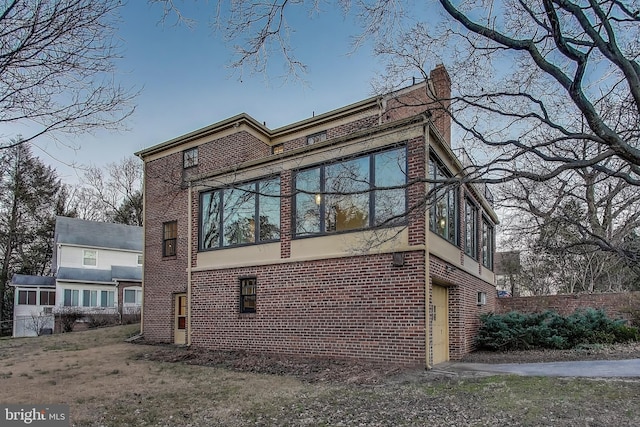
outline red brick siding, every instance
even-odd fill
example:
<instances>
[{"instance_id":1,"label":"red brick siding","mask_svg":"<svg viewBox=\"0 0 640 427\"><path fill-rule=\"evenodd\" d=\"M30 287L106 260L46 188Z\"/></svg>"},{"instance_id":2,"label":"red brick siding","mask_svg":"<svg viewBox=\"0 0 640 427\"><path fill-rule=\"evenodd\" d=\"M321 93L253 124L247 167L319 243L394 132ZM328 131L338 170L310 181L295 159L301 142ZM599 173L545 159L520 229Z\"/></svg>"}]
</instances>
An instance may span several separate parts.
<instances>
[{"instance_id":1,"label":"red brick siding","mask_svg":"<svg viewBox=\"0 0 640 427\"><path fill-rule=\"evenodd\" d=\"M451 268L447 270L446 266L451 265L432 255L429 259L430 263L430 275L433 283L448 287L449 309L449 320L450 360L458 360L475 349L475 339L479 326L479 314L493 312L496 298L494 286L458 268ZM477 292L486 292L486 305L477 305Z\"/></svg>"},{"instance_id":2,"label":"red brick siding","mask_svg":"<svg viewBox=\"0 0 640 427\"><path fill-rule=\"evenodd\" d=\"M326 129L327 139L331 139L345 136L357 131L377 126L379 118L377 109L372 111L372 115L337 126ZM284 143L284 147L285 151L307 146L307 136L314 134L317 131L310 131L308 135L290 140Z\"/></svg>"},{"instance_id":3,"label":"red brick siding","mask_svg":"<svg viewBox=\"0 0 640 427\"><path fill-rule=\"evenodd\" d=\"M185 292L187 284L187 242L188 192L182 188L182 153L175 153L154 161L147 162L145 166L145 226L143 314L143 328L145 336L148 340L171 342L173 338L173 293L178 292ZM176 220L178 229L176 247L176 256L163 258L162 254L163 232L163 222Z\"/></svg>"},{"instance_id":4,"label":"red brick siding","mask_svg":"<svg viewBox=\"0 0 640 427\"><path fill-rule=\"evenodd\" d=\"M408 365L424 364L425 299L424 252L405 253L405 267L393 267L391 254L332 259L267 266L200 272L193 274L192 344L206 348L232 350L240 349L306 356L320 356L334 358L350 358ZM239 315L239 277L257 276L257 313L249 315Z\"/></svg>"},{"instance_id":5,"label":"red brick siding","mask_svg":"<svg viewBox=\"0 0 640 427\"><path fill-rule=\"evenodd\" d=\"M423 364L425 358L425 251L405 252L405 266L393 267L391 254L368 255L300 262L287 262L291 255L292 223L292 171L281 171L281 264L194 272L191 307L191 341L193 345L216 349L238 349L300 355L348 358L413 365ZM187 170L182 170L182 152L145 163L145 245L144 332L147 339L168 342L173 341L173 295L178 292L187 292L187 237L189 220L192 228L192 266L196 266L198 225L198 194L194 190L189 210L186 178L219 170L271 154L268 146L244 131L199 146L199 165ZM450 358L456 360L472 349L480 313L493 309L495 288L458 268L447 270L443 261L430 256L431 274L435 283L449 286ZM410 245L424 245L426 241L425 205L426 185L420 182L408 187L408 202L411 210L408 227ZM421 181L425 176L426 150L424 137L408 140L409 179ZM257 314L239 314L239 277L257 276ZM328 129L327 135L330 139L377 125L380 118L376 109L370 116ZM162 223L173 220L178 222L177 256L162 258ZM305 137L285 142L285 150L307 145ZM487 306L478 307L476 303L478 290L487 292ZM394 109L394 114L414 114L414 109Z\"/></svg>"},{"instance_id":6,"label":"red brick siding","mask_svg":"<svg viewBox=\"0 0 640 427\"><path fill-rule=\"evenodd\" d=\"M407 144L408 168L408 181L416 183L409 186L407 192L409 212L409 245L423 245L426 241L426 226L425 217L426 185L423 181L426 173L426 158L428 151L423 137L409 140Z\"/></svg>"}]
</instances>

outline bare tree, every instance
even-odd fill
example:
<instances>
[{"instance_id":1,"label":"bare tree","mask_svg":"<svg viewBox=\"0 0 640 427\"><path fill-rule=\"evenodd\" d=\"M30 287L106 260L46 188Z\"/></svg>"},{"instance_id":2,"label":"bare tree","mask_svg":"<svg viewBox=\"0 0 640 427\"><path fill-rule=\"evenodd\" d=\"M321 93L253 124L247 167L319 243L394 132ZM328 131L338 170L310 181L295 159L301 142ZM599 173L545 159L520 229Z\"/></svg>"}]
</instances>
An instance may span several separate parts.
<instances>
[{"instance_id":1,"label":"bare tree","mask_svg":"<svg viewBox=\"0 0 640 427\"><path fill-rule=\"evenodd\" d=\"M142 186L142 166L138 158L131 157L123 159L119 162L109 163L104 170L94 166L88 169L84 177L84 184L73 190L71 205L72 209L82 219L114 222L141 226L143 221Z\"/></svg>"},{"instance_id":2,"label":"bare tree","mask_svg":"<svg viewBox=\"0 0 640 427\"><path fill-rule=\"evenodd\" d=\"M29 319L26 320L25 328L34 332L39 336L43 335L48 330L53 330L54 322L54 318L53 314L47 314L39 312L32 312Z\"/></svg>"},{"instance_id":3,"label":"bare tree","mask_svg":"<svg viewBox=\"0 0 640 427\"><path fill-rule=\"evenodd\" d=\"M640 52L638 14L635 5L615 0L582 3L564 0L482 2L472 1L456 6L448 0L425 4L430 12L408 10L421 7L406 1L359 1L341 0L335 3L360 21L361 30L355 37L356 46L363 40L378 41L375 53L386 61L388 70L378 86L381 92L405 83L418 73L427 78L430 62L444 62L451 76L455 94L449 99L441 99L440 106L451 114L460 131L459 143L486 152L472 177L493 181L522 177L537 181L552 178L571 168L590 166L633 184L639 184L640 153L637 143L640 106L640 67L635 59ZM304 64L292 55L288 15L301 12L322 13L318 3L280 1L265 3L247 0L229 3L217 2L213 14L220 30L237 43L236 67L246 67L255 72L264 72L267 58L279 54L292 70L304 71ZM599 148L576 156L560 156L557 149L571 149L575 141L586 141ZM625 171L608 167L604 160L620 158L628 165ZM165 15L178 11L171 0L149 0L163 5ZM532 158L543 159L546 170L530 170L527 166ZM435 5L444 16L434 24L420 21L421 12L433 22Z\"/></svg>"},{"instance_id":4,"label":"bare tree","mask_svg":"<svg viewBox=\"0 0 640 427\"><path fill-rule=\"evenodd\" d=\"M637 267L638 247L637 231L640 227L640 187L628 185L625 180L609 176L594 168L578 168L564 172L555 178L542 183L525 180L515 180L501 186L499 196L501 205L508 208L512 218L503 224L503 233L508 236L513 246L529 250L528 260L545 264L549 275L555 278L555 290L566 292L621 291L635 288L639 271ZM524 263L525 269L535 265ZM625 170L625 165L619 165L620 170Z\"/></svg>"},{"instance_id":5,"label":"bare tree","mask_svg":"<svg viewBox=\"0 0 640 427\"><path fill-rule=\"evenodd\" d=\"M0 4L0 124L0 150L33 140L44 135L55 137L60 133L81 133L97 129L119 128L124 119L134 111L131 102L135 94L117 84L114 77L115 62L118 57L118 47L115 32L118 18L117 13L122 4L119 0L94 1L90 0L10 0ZM21 138L14 137L21 133Z\"/></svg>"},{"instance_id":6,"label":"bare tree","mask_svg":"<svg viewBox=\"0 0 640 427\"><path fill-rule=\"evenodd\" d=\"M373 41L374 51L387 65L384 75L376 83L376 91L382 94L405 84L416 74L426 79L434 63L444 63L452 79L452 95L432 94L437 100L430 108L450 115L455 126L454 143L474 153L477 161L451 180L497 183L509 181L538 183L553 180L564 181L567 174L584 174L584 180L596 175L601 188L640 184L640 153L638 137L640 126L640 66L637 61L640 50L640 11L636 3L623 1L529 0L486 2L478 0L458 3L442 0L420 4L404 1L340 0L332 4L360 22L360 30L354 34L354 47L362 46L364 40ZM248 0L217 2L212 14L219 30L236 43L236 61L231 65L254 72L265 72L267 60L275 56L286 63L292 75L304 72L305 64L293 55L291 23L300 21L287 18L299 12L322 13L319 2L283 1L265 3ZM586 244L638 260L637 246L605 233L607 224L597 224L595 212L603 212L604 206L574 218L572 231ZM178 11L172 1L149 0L163 5L165 16ZM620 205L620 215L632 215L634 207ZM567 207L564 192L560 198L562 206ZM626 231L638 233L637 224ZM448 186L454 182L438 182Z\"/></svg>"}]
</instances>

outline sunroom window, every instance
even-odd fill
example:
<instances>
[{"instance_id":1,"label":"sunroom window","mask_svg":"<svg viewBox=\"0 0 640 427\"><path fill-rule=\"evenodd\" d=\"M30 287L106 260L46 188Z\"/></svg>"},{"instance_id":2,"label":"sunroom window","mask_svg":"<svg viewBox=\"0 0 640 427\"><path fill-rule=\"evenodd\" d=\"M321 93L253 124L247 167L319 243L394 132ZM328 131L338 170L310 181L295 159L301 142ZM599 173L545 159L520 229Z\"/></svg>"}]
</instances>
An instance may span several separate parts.
<instances>
[{"instance_id":1,"label":"sunroom window","mask_svg":"<svg viewBox=\"0 0 640 427\"><path fill-rule=\"evenodd\" d=\"M295 176L295 234L299 236L355 230L381 225L395 225L403 222L406 211L406 189L407 175L406 148L402 147L298 171Z\"/></svg>"},{"instance_id":2,"label":"sunroom window","mask_svg":"<svg viewBox=\"0 0 640 427\"><path fill-rule=\"evenodd\" d=\"M205 250L247 244L252 244L278 240L280 236L280 187L279 178L271 178L223 189L202 193L200 199L200 249Z\"/></svg>"},{"instance_id":3,"label":"sunroom window","mask_svg":"<svg viewBox=\"0 0 640 427\"><path fill-rule=\"evenodd\" d=\"M439 160L431 152L429 160L429 177L431 181L429 185L431 195L430 218L430 229L437 234L456 245L458 244L458 223L457 219L458 211L458 196L457 189L448 185L445 181L452 176Z\"/></svg>"}]
</instances>

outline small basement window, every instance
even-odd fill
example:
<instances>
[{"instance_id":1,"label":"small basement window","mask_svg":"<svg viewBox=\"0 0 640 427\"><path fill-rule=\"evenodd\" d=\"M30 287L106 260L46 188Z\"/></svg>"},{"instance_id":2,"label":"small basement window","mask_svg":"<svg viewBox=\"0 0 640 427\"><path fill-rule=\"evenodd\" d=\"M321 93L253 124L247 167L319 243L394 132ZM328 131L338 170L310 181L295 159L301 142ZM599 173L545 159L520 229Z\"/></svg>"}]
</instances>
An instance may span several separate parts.
<instances>
[{"instance_id":1,"label":"small basement window","mask_svg":"<svg viewBox=\"0 0 640 427\"><path fill-rule=\"evenodd\" d=\"M240 313L256 313L256 278L241 278L240 281Z\"/></svg>"}]
</instances>

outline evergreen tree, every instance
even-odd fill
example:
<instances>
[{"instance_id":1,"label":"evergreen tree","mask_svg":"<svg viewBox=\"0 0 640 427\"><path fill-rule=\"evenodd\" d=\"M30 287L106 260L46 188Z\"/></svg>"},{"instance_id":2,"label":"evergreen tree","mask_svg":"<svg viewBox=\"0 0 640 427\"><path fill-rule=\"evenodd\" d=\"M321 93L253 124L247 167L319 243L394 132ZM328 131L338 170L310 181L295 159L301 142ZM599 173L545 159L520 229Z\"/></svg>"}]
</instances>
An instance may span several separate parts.
<instances>
[{"instance_id":1,"label":"evergreen tree","mask_svg":"<svg viewBox=\"0 0 640 427\"><path fill-rule=\"evenodd\" d=\"M28 144L23 142L0 152L0 312L0 321L11 319L13 304L13 292L7 285L14 273L45 275L50 273L50 265L53 248L53 238L56 214L63 214L65 193L54 169L46 165L38 158L34 157Z\"/></svg>"}]
</instances>

